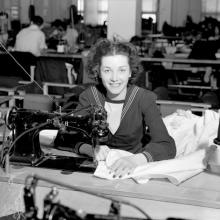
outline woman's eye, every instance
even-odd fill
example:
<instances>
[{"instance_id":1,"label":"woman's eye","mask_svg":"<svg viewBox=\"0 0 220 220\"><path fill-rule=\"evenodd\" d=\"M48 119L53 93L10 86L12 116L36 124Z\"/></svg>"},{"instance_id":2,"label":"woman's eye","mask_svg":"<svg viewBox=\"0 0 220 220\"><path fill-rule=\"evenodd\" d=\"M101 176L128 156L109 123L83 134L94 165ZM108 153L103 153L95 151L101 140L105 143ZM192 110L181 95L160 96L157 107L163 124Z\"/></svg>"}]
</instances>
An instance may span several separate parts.
<instances>
[{"instance_id":1,"label":"woman's eye","mask_svg":"<svg viewBox=\"0 0 220 220\"><path fill-rule=\"evenodd\" d=\"M109 73L111 71L108 69L104 69L104 73Z\"/></svg>"},{"instance_id":2,"label":"woman's eye","mask_svg":"<svg viewBox=\"0 0 220 220\"><path fill-rule=\"evenodd\" d=\"M126 72L126 69L120 69L120 72Z\"/></svg>"}]
</instances>

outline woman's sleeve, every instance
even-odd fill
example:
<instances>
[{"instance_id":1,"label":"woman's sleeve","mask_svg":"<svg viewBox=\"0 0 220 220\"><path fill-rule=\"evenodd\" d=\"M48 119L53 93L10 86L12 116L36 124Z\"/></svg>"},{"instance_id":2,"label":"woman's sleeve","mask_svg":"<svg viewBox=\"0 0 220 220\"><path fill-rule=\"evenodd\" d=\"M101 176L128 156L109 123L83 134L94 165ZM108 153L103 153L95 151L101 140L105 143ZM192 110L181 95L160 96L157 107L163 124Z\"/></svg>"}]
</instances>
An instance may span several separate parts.
<instances>
[{"instance_id":1,"label":"woman's sleeve","mask_svg":"<svg viewBox=\"0 0 220 220\"><path fill-rule=\"evenodd\" d=\"M156 99L153 93L152 93L148 91L148 93L144 92L142 98L145 99L141 101L142 109L144 117L144 120L147 127L147 132L149 133L150 137L150 141L149 143L145 145L144 149L143 154L147 157L148 161L156 161L174 158L176 154L176 148L175 143L173 138L169 135L161 116L159 109L156 104Z\"/></svg>"},{"instance_id":2,"label":"woman's sleeve","mask_svg":"<svg viewBox=\"0 0 220 220\"><path fill-rule=\"evenodd\" d=\"M77 114L83 114L81 115L88 114L87 108L88 106L88 109L91 104L90 100L89 99L88 91L86 90L80 94L79 97L79 102L76 108L77 109L79 110Z\"/></svg>"}]
</instances>

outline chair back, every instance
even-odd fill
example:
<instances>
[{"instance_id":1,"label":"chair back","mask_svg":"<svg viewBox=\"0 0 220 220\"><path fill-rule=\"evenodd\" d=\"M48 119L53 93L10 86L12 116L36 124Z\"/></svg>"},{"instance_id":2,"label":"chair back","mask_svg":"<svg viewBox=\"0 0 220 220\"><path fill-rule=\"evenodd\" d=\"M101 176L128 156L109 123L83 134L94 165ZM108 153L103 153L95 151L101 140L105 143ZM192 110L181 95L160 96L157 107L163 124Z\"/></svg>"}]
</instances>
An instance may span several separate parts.
<instances>
[{"instance_id":1,"label":"chair back","mask_svg":"<svg viewBox=\"0 0 220 220\"><path fill-rule=\"evenodd\" d=\"M62 58L48 57L43 57L43 56L38 58L35 73L35 79L40 86L43 86L42 82L48 82L63 83L68 84L67 70L65 64L65 60L61 59ZM52 87L50 88L49 89L49 94L63 94L66 92L66 88L58 87ZM40 88L35 88L37 89L39 93L41 93Z\"/></svg>"}]
</instances>

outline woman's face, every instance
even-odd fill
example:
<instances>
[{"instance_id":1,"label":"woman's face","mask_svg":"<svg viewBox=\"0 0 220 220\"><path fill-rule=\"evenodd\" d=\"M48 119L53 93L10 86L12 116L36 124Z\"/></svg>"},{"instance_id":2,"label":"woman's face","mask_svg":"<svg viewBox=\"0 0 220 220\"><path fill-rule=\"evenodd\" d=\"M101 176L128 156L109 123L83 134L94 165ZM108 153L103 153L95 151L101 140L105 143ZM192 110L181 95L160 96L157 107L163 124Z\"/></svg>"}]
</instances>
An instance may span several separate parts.
<instances>
[{"instance_id":1,"label":"woman's face","mask_svg":"<svg viewBox=\"0 0 220 220\"><path fill-rule=\"evenodd\" d=\"M128 57L124 55L108 55L110 56L106 56L102 57L100 71L100 76L102 80L102 82L107 91L107 94L108 98L116 100L121 100L125 99L127 88L128 81L131 76L131 72Z\"/></svg>"}]
</instances>

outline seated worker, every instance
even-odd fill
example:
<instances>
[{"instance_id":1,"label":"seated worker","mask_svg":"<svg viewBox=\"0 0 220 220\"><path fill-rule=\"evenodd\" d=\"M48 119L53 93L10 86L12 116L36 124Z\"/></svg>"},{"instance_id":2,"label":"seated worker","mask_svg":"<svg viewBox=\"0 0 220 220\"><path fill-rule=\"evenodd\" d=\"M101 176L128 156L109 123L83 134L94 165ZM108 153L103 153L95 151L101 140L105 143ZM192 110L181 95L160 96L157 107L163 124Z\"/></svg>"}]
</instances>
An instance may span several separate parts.
<instances>
[{"instance_id":1,"label":"seated worker","mask_svg":"<svg viewBox=\"0 0 220 220\"><path fill-rule=\"evenodd\" d=\"M40 56L40 55L42 51L43 50L47 48L46 42L46 38L44 33L41 29L43 26L43 18L39 16L34 16L32 20L30 25L28 27L24 28L17 34L15 44L15 49L16 51L29 52L36 56Z\"/></svg>"},{"instance_id":2,"label":"seated worker","mask_svg":"<svg viewBox=\"0 0 220 220\"><path fill-rule=\"evenodd\" d=\"M63 28L63 21L59 19L57 19L51 23L51 32L48 37L48 39L53 39L60 40L62 38L63 32L64 31Z\"/></svg>"},{"instance_id":3,"label":"seated worker","mask_svg":"<svg viewBox=\"0 0 220 220\"><path fill-rule=\"evenodd\" d=\"M141 69L138 55L134 45L128 42L111 41L107 39L100 39L90 50L88 56L87 70L90 75L96 78L98 84L92 85L80 94L77 110L92 104L95 105L103 106L107 113L107 121L109 125L109 131L108 139L104 145L99 144L93 152L92 146L86 143L78 142L75 146L75 150L78 154L82 154L94 157L98 161L105 160L110 149L120 149L134 153L134 155L118 159L109 169L117 176L121 177L132 172L138 166L150 162L174 158L176 154L176 148L174 140L169 134L163 122L158 108L155 101L156 95L152 92L134 85L135 80ZM148 137L148 141L145 137L147 131Z\"/></svg>"},{"instance_id":4,"label":"seated worker","mask_svg":"<svg viewBox=\"0 0 220 220\"><path fill-rule=\"evenodd\" d=\"M49 34L48 35L46 40L48 48L51 49L57 50L57 46L62 38L65 32L64 27L64 23L61 19L58 19L54 20L51 24L51 29Z\"/></svg>"}]
</instances>

